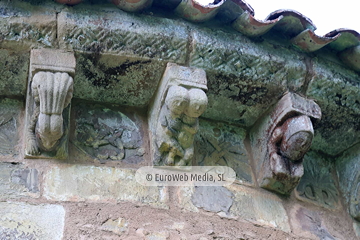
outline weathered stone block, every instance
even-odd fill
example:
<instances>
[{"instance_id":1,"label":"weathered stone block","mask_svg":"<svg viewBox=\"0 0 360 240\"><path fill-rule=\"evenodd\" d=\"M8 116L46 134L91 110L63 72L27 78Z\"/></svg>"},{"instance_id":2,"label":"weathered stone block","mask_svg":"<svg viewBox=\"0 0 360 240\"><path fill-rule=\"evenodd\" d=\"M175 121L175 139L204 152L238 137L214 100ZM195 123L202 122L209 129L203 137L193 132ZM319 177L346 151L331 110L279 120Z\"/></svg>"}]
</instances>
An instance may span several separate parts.
<instances>
[{"instance_id":1,"label":"weathered stone block","mask_svg":"<svg viewBox=\"0 0 360 240\"><path fill-rule=\"evenodd\" d=\"M65 48L77 50L77 73L74 80L74 97L89 100L135 106L146 106L149 102L155 91L165 67L167 61L185 63L188 33L185 25L173 22L168 19L132 15L115 8L96 8L82 4L82 8L66 9L59 14L59 35L60 44Z\"/></svg>"},{"instance_id":2,"label":"weathered stone block","mask_svg":"<svg viewBox=\"0 0 360 240\"><path fill-rule=\"evenodd\" d=\"M355 219L360 222L360 149L358 144L345 152L340 156L336 162L336 167L339 180L340 189L342 192L343 196L349 207L349 212L351 216Z\"/></svg>"},{"instance_id":3,"label":"weathered stone block","mask_svg":"<svg viewBox=\"0 0 360 240\"><path fill-rule=\"evenodd\" d=\"M50 200L57 201L86 201L109 202L132 201L162 208L167 208L168 194L166 188L160 187L149 187L143 186L137 183L135 177L135 170L129 169L124 169L105 167L85 166L76 165L72 166L61 166L52 168L44 175L44 197Z\"/></svg>"},{"instance_id":4,"label":"weathered stone block","mask_svg":"<svg viewBox=\"0 0 360 240\"><path fill-rule=\"evenodd\" d=\"M254 124L257 119L289 89L297 92L302 86L305 81L306 71L305 63L303 63L300 56L295 54L287 49L279 46L274 46L266 42L260 43L256 43L236 32L223 30L197 29L192 32L192 51L190 54L190 66L201 68L207 72L209 90L207 94L209 99L209 105L203 116L210 119L232 122L246 126L250 126Z\"/></svg>"},{"instance_id":5,"label":"weathered stone block","mask_svg":"<svg viewBox=\"0 0 360 240\"><path fill-rule=\"evenodd\" d=\"M286 232L290 232L290 227L287 214L280 198L273 194L253 189L240 185L233 184L226 187L179 187L176 192L177 200L177 205L186 211L197 212L202 208L208 211L219 213L220 216L232 219L237 219L237 218L259 224L277 228Z\"/></svg>"},{"instance_id":6,"label":"weathered stone block","mask_svg":"<svg viewBox=\"0 0 360 240\"><path fill-rule=\"evenodd\" d=\"M144 58L103 54L95 52L91 54L87 53L76 53L76 73L74 81L74 97L77 98L102 102L106 102L134 106L147 106L156 89L162 74L165 68L166 62L159 60Z\"/></svg>"},{"instance_id":7,"label":"weathered stone block","mask_svg":"<svg viewBox=\"0 0 360 240\"><path fill-rule=\"evenodd\" d=\"M63 236L64 223L65 215L65 211L63 207L59 205L41 204L36 206L24 203L14 203L0 202L0 239L32 239L55 240L61 240Z\"/></svg>"},{"instance_id":8,"label":"weathered stone block","mask_svg":"<svg viewBox=\"0 0 360 240\"><path fill-rule=\"evenodd\" d=\"M276 195L255 190L242 186L233 184L227 188L234 194L233 203L230 209L230 214L234 215L246 220L262 224L280 229L286 232L290 232L290 227L287 214L283 206L281 199L276 196Z\"/></svg>"},{"instance_id":9,"label":"weathered stone block","mask_svg":"<svg viewBox=\"0 0 360 240\"><path fill-rule=\"evenodd\" d=\"M299 205L295 205L290 212L291 226L294 233L298 236L308 239L336 239L329 231L324 224L323 220L317 212L309 210Z\"/></svg>"},{"instance_id":10,"label":"weathered stone block","mask_svg":"<svg viewBox=\"0 0 360 240\"><path fill-rule=\"evenodd\" d=\"M176 199L175 197L176 203L176 205L183 210L193 212L199 212L199 209L194 205L192 201L192 197L194 194L195 190L195 186L183 186L181 187L176 187L175 193Z\"/></svg>"},{"instance_id":11,"label":"weathered stone block","mask_svg":"<svg viewBox=\"0 0 360 240\"><path fill-rule=\"evenodd\" d=\"M169 61L179 63L185 63L187 48L188 32L185 25L178 22L175 24L173 20L153 17L143 15L139 16L127 13L116 8L110 8L87 5L81 5L65 9L58 15L58 34L61 46L65 48L77 50L118 54L143 57Z\"/></svg>"},{"instance_id":12,"label":"weathered stone block","mask_svg":"<svg viewBox=\"0 0 360 240\"><path fill-rule=\"evenodd\" d=\"M76 146L89 155L94 158L97 158L100 162L113 161L118 161L136 164L144 160L143 157L145 150L142 138L140 121L134 121L124 114L119 111L100 105L88 104L79 102L75 104L74 111L76 126L75 124L74 139L72 141Z\"/></svg>"},{"instance_id":13,"label":"weathered stone block","mask_svg":"<svg viewBox=\"0 0 360 240\"><path fill-rule=\"evenodd\" d=\"M359 120L360 116L360 82L358 74L329 61L324 61L320 59L313 62L313 77L309 84L306 95L311 98L315 99L323 111L322 120L315 125L316 131L312 147L313 149L322 151L334 156L339 154L343 151L354 145L360 141L360 124Z\"/></svg>"},{"instance_id":14,"label":"weathered stone block","mask_svg":"<svg viewBox=\"0 0 360 240\"><path fill-rule=\"evenodd\" d=\"M0 156L13 156L18 154L18 149L16 146L18 143L18 131L17 133L19 122L19 115L22 109L22 102L16 100L8 99L2 99L0 102Z\"/></svg>"},{"instance_id":15,"label":"weathered stone block","mask_svg":"<svg viewBox=\"0 0 360 240\"><path fill-rule=\"evenodd\" d=\"M232 196L233 198L233 194L228 190L224 187L216 186L218 187L212 186L197 186L199 187L195 187L195 190L193 195L192 196L192 200L193 204L197 207L202 208L205 210L215 212L223 212L228 213L229 210L233 203Z\"/></svg>"},{"instance_id":16,"label":"weathered stone block","mask_svg":"<svg viewBox=\"0 0 360 240\"><path fill-rule=\"evenodd\" d=\"M26 89L26 80L28 76L29 56L29 52L22 51L16 52L10 50L4 49L0 49L0 96L24 96Z\"/></svg>"},{"instance_id":17,"label":"weathered stone block","mask_svg":"<svg viewBox=\"0 0 360 240\"><path fill-rule=\"evenodd\" d=\"M334 209L339 207L339 194L333 177L334 165L330 160L325 158L314 152L310 152L305 155L304 160L304 174L299 183L295 192L298 199L309 202L313 203L322 207Z\"/></svg>"},{"instance_id":18,"label":"weathered stone block","mask_svg":"<svg viewBox=\"0 0 360 240\"><path fill-rule=\"evenodd\" d=\"M35 169L29 168L25 168L23 165L19 164L4 163L0 163L0 200L2 201L19 198L28 197L38 198L40 196L39 187L39 172Z\"/></svg>"},{"instance_id":19,"label":"weathered stone block","mask_svg":"<svg viewBox=\"0 0 360 240\"><path fill-rule=\"evenodd\" d=\"M3 0L0 4L0 47L17 50L21 49L25 50L34 47L52 47L56 45L57 20L56 17L56 5L50 3L48 4L34 5L21 1L14 1L10 4Z\"/></svg>"},{"instance_id":20,"label":"weathered stone block","mask_svg":"<svg viewBox=\"0 0 360 240\"><path fill-rule=\"evenodd\" d=\"M250 157L245 147L244 142L246 135L246 131L243 129L223 123L216 123L204 120L200 120L200 129L195 141L195 152L194 165L207 166L227 166L233 169L236 173L238 182L239 181L246 184L253 184L253 176L250 164Z\"/></svg>"}]
</instances>

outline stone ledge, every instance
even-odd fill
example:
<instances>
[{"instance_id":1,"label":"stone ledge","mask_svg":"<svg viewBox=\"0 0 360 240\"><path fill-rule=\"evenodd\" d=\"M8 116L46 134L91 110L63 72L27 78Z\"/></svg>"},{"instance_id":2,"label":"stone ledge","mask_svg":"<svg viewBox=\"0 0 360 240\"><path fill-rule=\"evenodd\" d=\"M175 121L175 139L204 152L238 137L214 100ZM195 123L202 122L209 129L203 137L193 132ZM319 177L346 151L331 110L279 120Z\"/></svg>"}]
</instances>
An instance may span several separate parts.
<instances>
[{"instance_id":1,"label":"stone ledge","mask_svg":"<svg viewBox=\"0 0 360 240\"><path fill-rule=\"evenodd\" d=\"M308 97L316 100L322 110L322 118L315 126L315 136L313 142L312 149L322 151L329 155L335 156L359 142L360 142L360 79L359 75L352 71L342 68L338 65L330 62L325 62L322 60L315 60L313 64L313 75L306 93Z\"/></svg>"},{"instance_id":2,"label":"stone ledge","mask_svg":"<svg viewBox=\"0 0 360 240\"><path fill-rule=\"evenodd\" d=\"M41 6L35 6L19 1L12 1L12 4L1 3L0 25L1 35L0 47L11 52L5 53L12 62L19 62L18 66L7 67L0 81L0 95L24 96L27 71L26 51L32 48L52 47L56 49L58 42L61 49L74 50L77 57L74 97L94 101L108 102L130 106L146 107L155 92L166 62L170 62L202 68L207 71L209 106L203 117L219 121L225 121L247 127L251 126L287 91L303 93L318 102L324 113L321 123L315 126L314 150L322 151L334 156L360 141L360 127L357 120L360 116L359 101L359 74L347 69L324 54L319 53L319 58L314 57L309 61L310 57L291 48L277 40L255 41L232 29L224 28L219 29L216 24L211 28L206 25L192 24L179 19L168 19L163 17L126 13L111 5L92 5L82 4L72 8L48 2ZM12 79L16 84L8 86L8 78ZM5 58L0 61L6 63ZM271 34L265 37L270 38Z\"/></svg>"},{"instance_id":3,"label":"stone ledge","mask_svg":"<svg viewBox=\"0 0 360 240\"><path fill-rule=\"evenodd\" d=\"M166 188L158 187L146 187L137 183L135 179L135 170L129 169L123 169L108 167L101 167L76 165L68 166L67 165L52 167L44 176L44 197L49 200L56 201L72 201L77 202L82 201L105 202L119 202L124 201L137 202L148 205L161 208L167 208L168 194Z\"/></svg>"},{"instance_id":4,"label":"stone ledge","mask_svg":"<svg viewBox=\"0 0 360 240\"><path fill-rule=\"evenodd\" d=\"M0 4L0 48L7 48L15 50L26 50L35 47L56 47L57 43L57 25L56 8L60 9L64 7L52 3L48 3L35 6L25 2L18 1L14 1L10 4L6 1L2 1Z\"/></svg>"},{"instance_id":5,"label":"stone ledge","mask_svg":"<svg viewBox=\"0 0 360 240\"><path fill-rule=\"evenodd\" d=\"M236 32L224 30L201 28L197 26L193 26L192 37L192 50L190 54L190 66L204 69L207 73L209 91L208 92L209 103L207 111L202 116L216 120L233 122L245 126L252 126L257 119L289 89L295 91L299 91L304 83L306 74L306 67L302 60L302 54L298 54L283 47L274 48L271 44L265 43L256 43Z\"/></svg>"},{"instance_id":6,"label":"stone ledge","mask_svg":"<svg viewBox=\"0 0 360 240\"><path fill-rule=\"evenodd\" d=\"M207 211L217 213L220 217L232 219L245 220L257 224L279 229L286 232L291 232L287 212L286 212L281 199L275 195L270 193L266 193L262 190L258 189L254 189L236 184L233 184L227 187L179 187L176 191L176 200L183 211L199 212L199 209L203 209Z\"/></svg>"},{"instance_id":7,"label":"stone ledge","mask_svg":"<svg viewBox=\"0 0 360 240\"><path fill-rule=\"evenodd\" d=\"M156 18L143 15L140 16L127 13L115 7L103 7L87 5L83 5L72 8L65 8L58 16L58 36L60 45L62 48L80 51L127 55L163 60L183 64L185 63L187 50L187 44L189 36L186 25L178 22L176 25L172 20L164 18Z\"/></svg>"}]
</instances>

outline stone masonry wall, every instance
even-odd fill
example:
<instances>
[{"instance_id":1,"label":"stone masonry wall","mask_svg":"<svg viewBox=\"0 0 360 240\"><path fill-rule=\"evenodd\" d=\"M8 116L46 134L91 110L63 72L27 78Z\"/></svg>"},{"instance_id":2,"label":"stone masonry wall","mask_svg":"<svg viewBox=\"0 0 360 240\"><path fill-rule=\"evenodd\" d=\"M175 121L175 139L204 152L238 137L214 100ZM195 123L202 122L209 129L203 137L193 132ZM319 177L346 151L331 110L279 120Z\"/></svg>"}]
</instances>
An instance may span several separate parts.
<instances>
[{"instance_id":1,"label":"stone masonry wall","mask_svg":"<svg viewBox=\"0 0 360 240\"><path fill-rule=\"evenodd\" d=\"M1 191L0 216L1 239L266 239L356 239L352 222L338 194L335 200L324 202L301 201L307 197L295 196L283 197L257 187L252 176L251 157L247 152L245 134L241 135L231 143L238 147L238 155L243 159L239 166L228 164L235 169L240 168L237 182L227 187L144 187L135 181L135 169L150 164L148 132L144 112L115 106L94 105L85 107L83 102L73 103L72 116L77 116L71 124L73 129L70 138L69 160L23 159L23 118L22 101L7 99L1 101L2 117L8 116L6 124L12 126L1 131L2 144L0 170ZM109 124L118 118L127 126L133 126L131 134L124 138L122 142L130 141L140 144L135 148L126 149L123 160L109 160L97 155L101 149L93 149L90 144L86 145L86 139L80 134L88 118L102 120ZM233 127L204 121L200 135L204 137L213 131L221 131L223 135L234 131ZM332 191L332 186L321 185L325 191ZM5 147L9 140L16 144ZM223 161L212 156L211 161ZM331 170L328 174L334 174L334 167L330 166ZM197 160L202 160L199 153ZM315 153L308 156L317 157ZM238 128L237 132L245 131ZM88 115L90 111L95 114Z\"/></svg>"},{"instance_id":2,"label":"stone masonry wall","mask_svg":"<svg viewBox=\"0 0 360 240\"><path fill-rule=\"evenodd\" d=\"M359 75L343 66L328 53L317 56L309 56L286 45L272 31L262 39L250 39L213 21L214 26L193 24L154 9L141 14L126 13L111 5L81 5L71 7L47 1L40 5L19 1L1 1L0 6L0 239L39 239L44 240L67 239L274 239L354 239L360 238L359 181L359 121ZM150 104L153 100L168 62L205 70L208 83L208 108L199 121L199 129L194 141L195 155L192 166L229 166L237 173L236 181L229 186L221 187L210 186L154 187L139 185L135 179L136 169L153 164L151 144L153 140L148 123ZM283 94L289 91L313 99L319 104L323 113L322 119L314 122L315 135L312 147L304 158L304 174L299 183L289 196L274 193L259 187L252 147L249 134L269 112ZM76 61L73 97L69 111L68 157L64 160L39 158L31 159L25 157L26 108L25 103L30 63L30 50L45 48L73 51Z\"/></svg>"}]
</instances>

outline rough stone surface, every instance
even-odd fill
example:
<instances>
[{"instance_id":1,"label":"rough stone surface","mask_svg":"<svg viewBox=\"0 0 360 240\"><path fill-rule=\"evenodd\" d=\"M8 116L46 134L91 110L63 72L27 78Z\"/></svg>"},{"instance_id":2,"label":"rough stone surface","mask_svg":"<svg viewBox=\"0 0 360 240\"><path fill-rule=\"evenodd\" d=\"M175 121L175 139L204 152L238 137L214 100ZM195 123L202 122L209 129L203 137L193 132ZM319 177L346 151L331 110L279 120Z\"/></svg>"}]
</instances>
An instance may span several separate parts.
<instances>
[{"instance_id":1,"label":"rough stone surface","mask_svg":"<svg viewBox=\"0 0 360 240\"><path fill-rule=\"evenodd\" d=\"M224 187L220 187L206 186L207 187L197 186L199 187L195 187L195 191L193 195L192 196L192 200L193 204L197 207L202 208L208 211L217 212L222 212L220 211L227 213L233 202L232 198L233 194L228 190Z\"/></svg>"},{"instance_id":2,"label":"rough stone surface","mask_svg":"<svg viewBox=\"0 0 360 240\"><path fill-rule=\"evenodd\" d=\"M33 77L37 71L65 72L73 76L75 72L76 60L73 52L63 50L59 49L50 49L44 48L42 49L32 49L30 57L30 64L31 77Z\"/></svg>"},{"instance_id":3,"label":"rough stone surface","mask_svg":"<svg viewBox=\"0 0 360 240\"><path fill-rule=\"evenodd\" d=\"M128 232L128 227L129 223L126 220L122 218L119 218L114 220L110 219L108 220L101 226L101 230L113 232L120 236L124 233L126 234L127 230Z\"/></svg>"},{"instance_id":4,"label":"rough stone surface","mask_svg":"<svg viewBox=\"0 0 360 240\"><path fill-rule=\"evenodd\" d=\"M337 208L339 205L339 194L335 182L333 173L334 165L325 158L320 156L314 152L310 152L305 155L304 160L304 174L299 183L296 190L297 197L301 200L311 202L322 207L329 208Z\"/></svg>"},{"instance_id":5,"label":"rough stone surface","mask_svg":"<svg viewBox=\"0 0 360 240\"><path fill-rule=\"evenodd\" d=\"M11 199L14 199L26 197L31 197L36 198L40 196L39 187L39 172L35 169L29 168L25 168L23 165L19 164L4 163L0 163L0 200L3 201Z\"/></svg>"},{"instance_id":6,"label":"rough stone surface","mask_svg":"<svg viewBox=\"0 0 360 240\"><path fill-rule=\"evenodd\" d=\"M79 5L72 8L67 8L58 15L59 26L59 30L58 34L61 46L65 48L85 51L113 53L117 54L138 56L164 60L179 63L185 63L188 32L185 25L180 23L175 24L172 20L161 18L151 17L143 15L139 16L127 13L116 8L100 8L96 6L84 5Z\"/></svg>"},{"instance_id":7,"label":"rough stone surface","mask_svg":"<svg viewBox=\"0 0 360 240\"><path fill-rule=\"evenodd\" d=\"M77 53L76 56L77 61L76 66L76 73L74 83L74 97L101 102L106 102L134 106L143 106L147 105L155 91L166 63L164 61L145 58L104 54L98 52L93 53Z\"/></svg>"},{"instance_id":8,"label":"rough stone surface","mask_svg":"<svg viewBox=\"0 0 360 240\"><path fill-rule=\"evenodd\" d=\"M63 235L65 212L64 208L59 205L41 204L36 206L24 203L12 203L2 202L0 205L0 210L1 214L0 219L0 239L17 239L28 240L33 239L56 240L62 240Z\"/></svg>"},{"instance_id":9,"label":"rough stone surface","mask_svg":"<svg viewBox=\"0 0 360 240\"><path fill-rule=\"evenodd\" d=\"M203 116L212 119L233 122L245 126L249 126L253 125L257 118L279 99L287 89L296 90L300 89L305 80L306 71L306 67L299 56L279 46L273 46L267 43L255 43L238 33L224 30L197 29L192 34L192 47L193 51L190 54L190 66L201 68L207 71L208 84L209 90L207 94L209 101L208 107Z\"/></svg>"},{"instance_id":10,"label":"rough stone surface","mask_svg":"<svg viewBox=\"0 0 360 240\"><path fill-rule=\"evenodd\" d=\"M0 102L0 156L8 155L13 156L18 155L18 150L16 146L18 143L18 133L17 133L19 122L19 115L22 108L22 102L16 100L6 99L2 99Z\"/></svg>"},{"instance_id":11,"label":"rough stone surface","mask_svg":"<svg viewBox=\"0 0 360 240\"><path fill-rule=\"evenodd\" d=\"M200 119L202 120L199 122L200 128L195 141L195 161L194 165L207 166L227 166L233 168L237 175L237 179L239 182L252 184L253 182L252 170L250 164L250 158L247 152L244 144L244 140L246 136L246 133L244 129L229 125L230 124L212 122Z\"/></svg>"},{"instance_id":12,"label":"rough stone surface","mask_svg":"<svg viewBox=\"0 0 360 240\"><path fill-rule=\"evenodd\" d=\"M322 110L323 114L322 119L314 126L315 132L312 148L323 152L329 155L337 155L360 141L360 124L358 120L360 117L360 80L359 75L352 71L342 68L338 65L328 61L314 60L313 67L313 76L306 93L307 96L316 100Z\"/></svg>"},{"instance_id":13,"label":"rough stone surface","mask_svg":"<svg viewBox=\"0 0 360 240\"><path fill-rule=\"evenodd\" d=\"M57 6L51 3L42 4L37 6L21 1L13 1L12 5L6 1L2 1L0 4L0 47L16 49L16 50L23 49L28 49L32 47L54 47L56 44L56 34L57 30L56 9Z\"/></svg>"},{"instance_id":14,"label":"rough stone surface","mask_svg":"<svg viewBox=\"0 0 360 240\"><path fill-rule=\"evenodd\" d=\"M258 191L245 187L238 185L232 185L227 188L234 194L233 203L230 209L229 214L240 217L242 219L281 229L281 230L286 232L290 232L290 227L287 214L283 206L281 199L274 195L269 193L265 193Z\"/></svg>"},{"instance_id":15,"label":"rough stone surface","mask_svg":"<svg viewBox=\"0 0 360 240\"><path fill-rule=\"evenodd\" d=\"M359 201L360 197L360 157L359 144L352 148L342 154L336 162L337 174L338 174L340 189L343 194L343 196L349 207L348 211L352 217L360 221L360 205Z\"/></svg>"},{"instance_id":16,"label":"rough stone surface","mask_svg":"<svg viewBox=\"0 0 360 240\"><path fill-rule=\"evenodd\" d=\"M74 138L74 144L92 157L97 158L100 162L113 161L122 161L135 164L143 161L143 157L145 150L141 143L143 143L140 131L141 126L137 124L124 114L117 110L113 110L104 106L84 103L77 103L74 108L76 123Z\"/></svg>"},{"instance_id":17,"label":"rough stone surface","mask_svg":"<svg viewBox=\"0 0 360 240\"><path fill-rule=\"evenodd\" d=\"M193 204L192 199L193 194L194 196L195 190L195 186L184 186L180 187L176 187L175 194L176 197L175 200L177 206L184 211L197 212L199 212L199 209Z\"/></svg>"},{"instance_id":18,"label":"rough stone surface","mask_svg":"<svg viewBox=\"0 0 360 240\"><path fill-rule=\"evenodd\" d=\"M23 51L25 52L17 51L17 52L5 49L0 49L0 95L5 96L24 96L26 89L26 81L28 72L29 62L29 52Z\"/></svg>"},{"instance_id":19,"label":"rough stone surface","mask_svg":"<svg viewBox=\"0 0 360 240\"><path fill-rule=\"evenodd\" d=\"M142 203L157 207L163 208L167 207L166 203L168 196L166 189L159 187L146 187L137 183L135 179L135 170L114 168L110 167L104 167L86 166L74 165L72 166L60 166L51 168L45 175L44 190L44 194L45 198L55 201L83 201L112 202L129 201Z\"/></svg>"},{"instance_id":20,"label":"rough stone surface","mask_svg":"<svg viewBox=\"0 0 360 240\"><path fill-rule=\"evenodd\" d=\"M317 212L309 210L300 206L301 205L296 205L291 211L291 223L293 231L299 236L304 238L317 239L322 239L333 240L335 239L326 227L320 216Z\"/></svg>"},{"instance_id":21,"label":"rough stone surface","mask_svg":"<svg viewBox=\"0 0 360 240\"><path fill-rule=\"evenodd\" d=\"M354 222L353 225L355 233L357 237L360 237L360 223L358 222Z\"/></svg>"}]
</instances>

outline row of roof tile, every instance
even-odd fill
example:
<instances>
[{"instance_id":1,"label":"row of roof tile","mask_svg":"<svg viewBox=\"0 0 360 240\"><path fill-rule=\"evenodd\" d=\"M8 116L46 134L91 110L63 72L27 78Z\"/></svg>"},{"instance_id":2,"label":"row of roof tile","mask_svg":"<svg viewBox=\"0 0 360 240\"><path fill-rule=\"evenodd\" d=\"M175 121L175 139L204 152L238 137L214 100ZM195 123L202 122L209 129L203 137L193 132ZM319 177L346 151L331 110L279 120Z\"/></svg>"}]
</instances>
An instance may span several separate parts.
<instances>
[{"instance_id":1,"label":"row of roof tile","mask_svg":"<svg viewBox=\"0 0 360 240\"><path fill-rule=\"evenodd\" d=\"M314 52L323 48L329 48L337 53L338 57L349 67L356 71L360 72L360 34L354 30L348 29L336 29L322 36L315 34L316 27L309 18L294 10L279 10L271 13L263 20L259 20L254 17L254 11L252 7L243 0L213 0L206 4L202 3L198 0L111 0L114 4L124 11L135 12L140 11L153 5L170 9L183 18L193 22L205 22L216 16L220 18L224 22L231 25L234 29L249 37L258 37L263 35L272 29L276 30L288 37L293 45L305 52ZM82 0L55 0L60 3L72 5L80 3Z\"/></svg>"}]
</instances>

